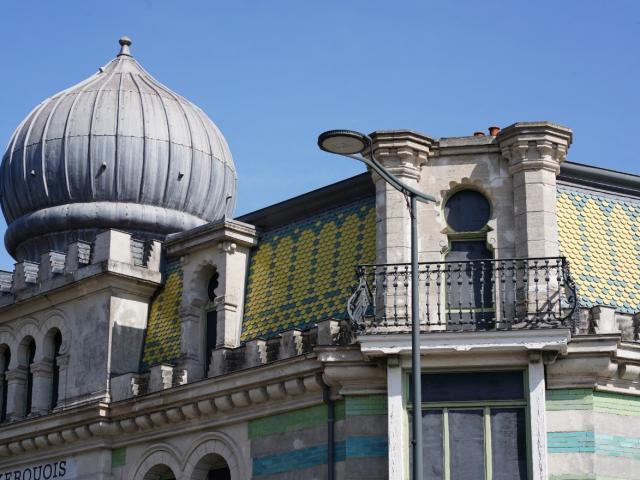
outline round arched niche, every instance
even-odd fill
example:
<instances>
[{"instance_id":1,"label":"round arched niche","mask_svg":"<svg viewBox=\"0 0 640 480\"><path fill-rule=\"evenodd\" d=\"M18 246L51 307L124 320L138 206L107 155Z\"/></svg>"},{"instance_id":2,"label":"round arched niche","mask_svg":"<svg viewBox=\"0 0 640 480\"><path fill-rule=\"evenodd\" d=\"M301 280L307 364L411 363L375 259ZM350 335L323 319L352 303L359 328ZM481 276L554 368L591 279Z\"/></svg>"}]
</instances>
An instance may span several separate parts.
<instances>
[{"instance_id":1,"label":"round arched niche","mask_svg":"<svg viewBox=\"0 0 640 480\"><path fill-rule=\"evenodd\" d=\"M218 289L220 280L219 274L217 266L207 261L203 261L189 272L186 268L184 273L185 279L185 286L186 290L183 300L187 300L190 305L196 307L202 307L212 300L210 297L210 287L215 286L214 290Z\"/></svg>"},{"instance_id":2,"label":"round arched niche","mask_svg":"<svg viewBox=\"0 0 640 480\"><path fill-rule=\"evenodd\" d=\"M210 453L201 458L196 465L190 478L190 480L231 480L231 472L226 460L221 455L214 453Z\"/></svg>"},{"instance_id":3,"label":"round arched niche","mask_svg":"<svg viewBox=\"0 0 640 480\"><path fill-rule=\"evenodd\" d=\"M160 465L156 465L147 471L142 480L177 480L175 474L169 466L162 464L158 464Z\"/></svg>"},{"instance_id":4,"label":"round arched niche","mask_svg":"<svg viewBox=\"0 0 640 480\"><path fill-rule=\"evenodd\" d=\"M219 431L214 434L206 435L203 440L194 444L187 456L183 470L185 480L242 480L250 477L250 462L242 463L242 451L231 437Z\"/></svg>"}]
</instances>

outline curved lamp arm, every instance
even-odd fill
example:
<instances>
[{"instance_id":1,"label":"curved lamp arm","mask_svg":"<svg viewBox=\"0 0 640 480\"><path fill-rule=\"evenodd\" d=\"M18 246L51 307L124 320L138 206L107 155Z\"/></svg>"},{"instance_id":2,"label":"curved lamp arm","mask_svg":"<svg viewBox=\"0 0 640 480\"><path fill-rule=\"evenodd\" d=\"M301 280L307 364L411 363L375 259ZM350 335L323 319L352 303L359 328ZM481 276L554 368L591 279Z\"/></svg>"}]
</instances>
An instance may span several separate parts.
<instances>
[{"instance_id":1,"label":"curved lamp arm","mask_svg":"<svg viewBox=\"0 0 640 480\"><path fill-rule=\"evenodd\" d=\"M407 185L393 175L374 158L373 153L371 153L371 159L365 157L361 155L345 154L340 154L342 155L359 161L365 164L371 168L387 182L402 193L409 196L413 196L418 200L424 203L435 202L435 198L419 191Z\"/></svg>"},{"instance_id":2,"label":"curved lamp arm","mask_svg":"<svg viewBox=\"0 0 640 480\"><path fill-rule=\"evenodd\" d=\"M405 195L425 203L430 202L436 202L435 198L419 191L411 187L400 180L392 174L379 162L375 158L372 138L360 132L349 130L330 130L319 135L318 140L318 147L324 151L354 159L363 163L372 169L396 189ZM368 148L371 158L365 157L362 153Z\"/></svg>"}]
</instances>

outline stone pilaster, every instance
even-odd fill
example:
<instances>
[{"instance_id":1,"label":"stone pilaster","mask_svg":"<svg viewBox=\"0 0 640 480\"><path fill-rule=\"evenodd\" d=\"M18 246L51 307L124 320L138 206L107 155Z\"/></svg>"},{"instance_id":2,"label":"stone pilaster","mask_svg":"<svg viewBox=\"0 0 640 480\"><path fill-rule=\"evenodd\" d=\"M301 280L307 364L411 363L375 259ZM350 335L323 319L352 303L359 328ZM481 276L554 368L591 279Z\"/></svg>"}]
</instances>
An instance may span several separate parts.
<instances>
[{"instance_id":1,"label":"stone pilaster","mask_svg":"<svg viewBox=\"0 0 640 480\"><path fill-rule=\"evenodd\" d=\"M25 416L26 408L26 393L27 371L27 367L23 366L19 366L4 373L7 380L8 389L7 396L7 419L12 420L23 418Z\"/></svg>"},{"instance_id":2,"label":"stone pilaster","mask_svg":"<svg viewBox=\"0 0 640 480\"><path fill-rule=\"evenodd\" d=\"M56 360L59 370L58 400L57 402L56 409L64 405L67 397L67 382L69 363L70 356L67 352L66 354L57 355Z\"/></svg>"},{"instance_id":3,"label":"stone pilaster","mask_svg":"<svg viewBox=\"0 0 640 480\"><path fill-rule=\"evenodd\" d=\"M556 210L556 178L560 171L560 164L565 161L567 152L572 140L572 131L565 127L546 122L527 122L514 124L504 129L497 138L503 155L509 162L509 173L513 176L515 228L516 232L515 244L517 257L553 257L559 255L558 232Z\"/></svg>"},{"instance_id":4,"label":"stone pilaster","mask_svg":"<svg viewBox=\"0 0 640 480\"><path fill-rule=\"evenodd\" d=\"M207 358L203 334L205 330L206 310L212 307L217 311L217 346L234 348L240 345L244 293L250 249L257 244L257 233L255 227L238 221L222 219L224 220L195 229L194 233L181 235L166 243L167 256L181 258L183 274L183 294L181 308L182 331L180 369L186 370L188 382L204 378L205 366L210 363L211 358ZM217 274L218 285L213 299L209 297L208 284L213 274Z\"/></svg>"},{"instance_id":5,"label":"stone pilaster","mask_svg":"<svg viewBox=\"0 0 640 480\"><path fill-rule=\"evenodd\" d=\"M410 217L407 202L404 196L375 173L373 177L376 188L376 259L378 263L401 263L410 261ZM371 133L375 158L391 173L409 186L418 188L422 167L426 163L435 141L429 137L410 131L380 131Z\"/></svg>"},{"instance_id":6,"label":"stone pilaster","mask_svg":"<svg viewBox=\"0 0 640 480\"><path fill-rule=\"evenodd\" d=\"M188 381L204 377L204 362L210 360L202 358L200 352L202 341L202 327L203 305L199 302L194 305L183 305L180 310L181 324L181 355L177 366L186 371Z\"/></svg>"},{"instance_id":7,"label":"stone pilaster","mask_svg":"<svg viewBox=\"0 0 640 480\"><path fill-rule=\"evenodd\" d=\"M49 410L52 391L52 387L53 363L47 359L31 364L30 368L33 376L32 406L31 411L31 415L41 415L47 413Z\"/></svg>"},{"instance_id":8,"label":"stone pilaster","mask_svg":"<svg viewBox=\"0 0 640 480\"><path fill-rule=\"evenodd\" d=\"M330 387L330 397L336 401L343 402L345 415L336 431L336 441L346 443L348 449L361 450L363 454L360 458L347 456L336 476L336 480L348 480L356 478L382 478L385 472L389 469L387 451L382 452L373 445L384 445L388 438L388 410L386 373L384 367L376 363L363 361L361 352L355 349L347 350L337 350L333 347L317 347L318 357L323 363L324 367L323 377L325 384Z\"/></svg>"}]
</instances>

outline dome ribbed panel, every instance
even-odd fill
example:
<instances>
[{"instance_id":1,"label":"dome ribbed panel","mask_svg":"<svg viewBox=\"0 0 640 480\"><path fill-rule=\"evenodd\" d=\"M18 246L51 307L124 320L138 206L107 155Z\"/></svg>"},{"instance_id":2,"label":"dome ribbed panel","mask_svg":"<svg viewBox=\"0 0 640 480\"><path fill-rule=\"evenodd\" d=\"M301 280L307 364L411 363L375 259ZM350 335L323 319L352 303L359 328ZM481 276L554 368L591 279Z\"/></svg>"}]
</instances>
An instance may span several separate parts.
<instances>
[{"instance_id":1,"label":"dome ribbed panel","mask_svg":"<svg viewBox=\"0 0 640 480\"><path fill-rule=\"evenodd\" d=\"M16 130L3 157L0 175L2 190L2 209L9 224L25 215L67 204L89 204L95 202L111 202L119 204L139 204L166 209L168 217L156 219L165 235L173 222L178 232L188 225L193 226L195 216L204 223L217 220L232 213L235 202L236 176L232 158L225 140L219 130L201 110L154 79L131 57L124 55L115 59L94 76L50 98L34 109ZM95 212L87 206L87 215L93 228L97 225L113 228L135 227L137 219L127 219L127 225L111 224L109 218L93 218ZM47 222L43 220L42 231L47 232ZM145 229L149 230L149 221L144 221ZM152 209L155 215L164 210Z\"/></svg>"}]
</instances>

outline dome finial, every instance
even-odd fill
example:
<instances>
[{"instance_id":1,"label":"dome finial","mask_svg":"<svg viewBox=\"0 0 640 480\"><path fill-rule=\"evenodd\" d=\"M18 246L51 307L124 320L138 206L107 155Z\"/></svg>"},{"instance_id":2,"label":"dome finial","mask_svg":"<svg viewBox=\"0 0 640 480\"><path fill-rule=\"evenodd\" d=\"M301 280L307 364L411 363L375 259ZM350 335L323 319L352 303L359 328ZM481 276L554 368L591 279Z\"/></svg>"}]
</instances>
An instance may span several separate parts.
<instances>
[{"instance_id":1,"label":"dome finial","mask_svg":"<svg viewBox=\"0 0 640 480\"><path fill-rule=\"evenodd\" d=\"M127 56L131 56L130 50L129 48L132 43L131 39L126 36L124 36L119 39L119 43L121 47L119 54L116 56L120 56L124 55Z\"/></svg>"}]
</instances>

